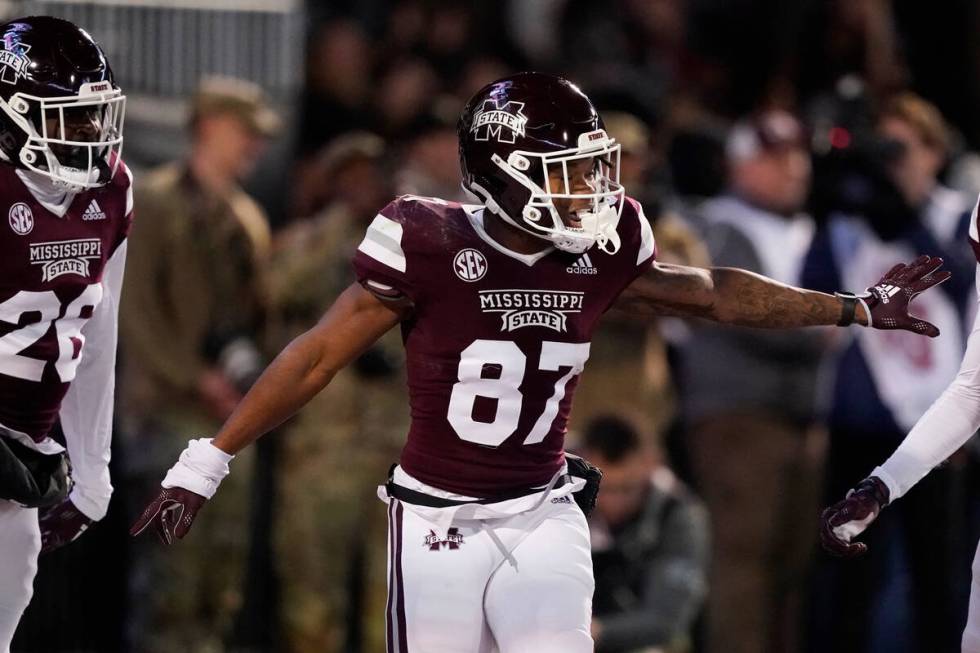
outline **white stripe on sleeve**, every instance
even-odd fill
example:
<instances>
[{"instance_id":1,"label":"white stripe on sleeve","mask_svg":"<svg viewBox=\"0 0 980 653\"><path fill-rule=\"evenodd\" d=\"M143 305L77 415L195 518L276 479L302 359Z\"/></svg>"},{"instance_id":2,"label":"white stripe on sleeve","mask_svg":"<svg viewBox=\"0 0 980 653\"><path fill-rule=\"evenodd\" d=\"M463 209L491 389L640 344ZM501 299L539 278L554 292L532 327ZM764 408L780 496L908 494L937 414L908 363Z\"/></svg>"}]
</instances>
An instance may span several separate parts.
<instances>
[{"instance_id":1,"label":"white stripe on sleeve","mask_svg":"<svg viewBox=\"0 0 980 653\"><path fill-rule=\"evenodd\" d=\"M126 191L126 206L124 215L127 216L132 212L134 207L133 184L133 177L131 172L127 166L123 163L122 165L123 171L129 179L129 185Z\"/></svg>"},{"instance_id":2,"label":"white stripe on sleeve","mask_svg":"<svg viewBox=\"0 0 980 653\"><path fill-rule=\"evenodd\" d=\"M401 244L403 230L402 225L379 213L368 228L364 238L358 247L358 250L383 264L400 272L406 272L406 259Z\"/></svg>"},{"instance_id":3,"label":"white stripe on sleeve","mask_svg":"<svg viewBox=\"0 0 980 653\"><path fill-rule=\"evenodd\" d=\"M638 265L645 261L654 254L655 248L655 242L651 227L644 213L641 205L637 202L638 213L637 213L640 224L641 234L641 242L636 263Z\"/></svg>"}]
</instances>

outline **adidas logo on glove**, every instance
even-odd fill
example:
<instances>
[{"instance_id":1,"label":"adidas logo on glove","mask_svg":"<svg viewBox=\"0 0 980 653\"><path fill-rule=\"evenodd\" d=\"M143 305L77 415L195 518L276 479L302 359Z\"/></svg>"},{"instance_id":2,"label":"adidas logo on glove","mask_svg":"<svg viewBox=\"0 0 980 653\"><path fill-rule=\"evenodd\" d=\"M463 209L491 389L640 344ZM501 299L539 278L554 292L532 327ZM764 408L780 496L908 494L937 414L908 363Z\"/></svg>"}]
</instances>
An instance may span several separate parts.
<instances>
[{"instance_id":1,"label":"adidas logo on glove","mask_svg":"<svg viewBox=\"0 0 980 653\"><path fill-rule=\"evenodd\" d=\"M890 298L901 291L901 288L897 286L889 284L881 284L874 287L872 290L883 304L887 304Z\"/></svg>"}]
</instances>

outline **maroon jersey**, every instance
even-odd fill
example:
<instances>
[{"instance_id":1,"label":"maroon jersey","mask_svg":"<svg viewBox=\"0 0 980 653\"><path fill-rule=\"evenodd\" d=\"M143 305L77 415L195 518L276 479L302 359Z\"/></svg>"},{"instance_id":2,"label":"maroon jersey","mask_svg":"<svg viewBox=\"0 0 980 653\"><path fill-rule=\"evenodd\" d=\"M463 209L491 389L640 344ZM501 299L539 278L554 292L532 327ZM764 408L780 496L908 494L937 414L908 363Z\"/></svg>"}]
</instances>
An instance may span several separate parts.
<instances>
[{"instance_id":1,"label":"maroon jersey","mask_svg":"<svg viewBox=\"0 0 980 653\"><path fill-rule=\"evenodd\" d=\"M411 414L411 428L400 461L405 471L424 483L459 494L487 498L547 483L563 463L563 443L575 385L589 354L590 339L598 319L631 281L653 264L655 248L651 231L638 203L628 197L618 227L622 246L613 256L594 248L579 256L552 249L533 255L521 255L505 250L483 232L483 207L408 196L393 201L374 219L353 260L359 281L383 295L395 292L408 296L415 303L412 317L403 324Z\"/></svg>"},{"instance_id":2,"label":"maroon jersey","mask_svg":"<svg viewBox=\"0 0 980 653\"><path fill-rule=\"evenodd\" d=\"M61 402L81 360L85 339L81 329L102 299L102 274L107 261L127 236L131 222L131 176L122 163L108 185L76 194L64 217L58 217L37 201L9 164L0 164L0 215L6 214L6 221L0 223L0 395L0 427L29 436L35 442L43 441L58 415Z\"/></svg>"}]
</instances>

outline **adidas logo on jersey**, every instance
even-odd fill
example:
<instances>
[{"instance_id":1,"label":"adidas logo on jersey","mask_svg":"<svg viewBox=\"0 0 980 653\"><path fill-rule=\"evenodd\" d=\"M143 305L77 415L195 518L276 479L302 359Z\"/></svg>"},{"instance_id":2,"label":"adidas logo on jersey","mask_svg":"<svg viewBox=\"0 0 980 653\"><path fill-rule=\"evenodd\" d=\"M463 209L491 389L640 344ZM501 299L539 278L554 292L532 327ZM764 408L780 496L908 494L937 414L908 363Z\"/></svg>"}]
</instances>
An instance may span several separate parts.
<instances>
[{"instance_id":1,"label":"adidas logo on jersey","mask_svg":"<svg viewBox=\"0 0 980 653\"><path fill-rule=\"evenodd\" d=\"M566 268L566 272L573 274L595 275L598 274L598 268L594 266L588 254L589 253L584 253L571 265Z\"/></svg>"},{"instance_id":2,"label":"adidas logo on jersey","mask_svg":"<svg viewBox=\"0 0 980 653\"><path fill-rule=\"evenodd\" d=\"M93 199L82 215L82 219L88 221L101 220L105 220L107 217L100 207L95 199Z\"/></svg>"}]
</instances>

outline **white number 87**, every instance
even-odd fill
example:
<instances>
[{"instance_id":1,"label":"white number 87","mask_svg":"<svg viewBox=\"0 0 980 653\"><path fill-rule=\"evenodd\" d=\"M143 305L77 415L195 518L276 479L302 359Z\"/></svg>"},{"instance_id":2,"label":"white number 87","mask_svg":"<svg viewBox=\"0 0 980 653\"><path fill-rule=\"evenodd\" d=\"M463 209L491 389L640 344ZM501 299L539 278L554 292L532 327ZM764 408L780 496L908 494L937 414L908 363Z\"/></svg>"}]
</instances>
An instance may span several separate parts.
<instances>
[{"instance_id":1,"label":"white number 87","mask_svg":"<svg viewBox=\"0 0 980 653\"><path fill-rule=\"evenodd\" d=\"M526 371L526 356L514 342L478 339L461 352L457 383L453 387L449 404L448 421L461 439L487 446L498 446L514 434L518 426L523 400L520 390ZM542 347L538 370L557 371L562 367L571 368L556 381L554 391L541 414L522 443L526 445L539 443L546 437L556 416L568 382L572 377L582 372L589 355L590 343L569 343L544 341ZM478 396L497 400L495 417L490 423L473 419L473 409ZM487 364L500 367L499 378L484 378L484 368Z\"/></svg>"}]
</instances>

